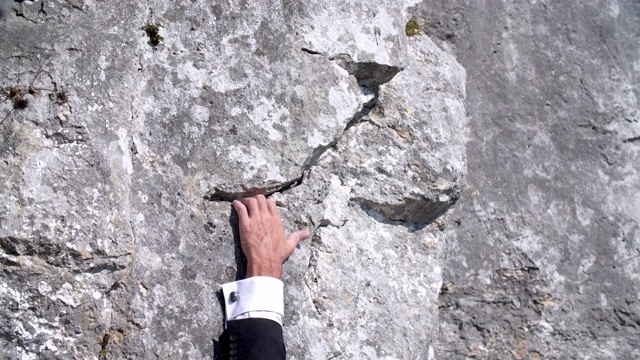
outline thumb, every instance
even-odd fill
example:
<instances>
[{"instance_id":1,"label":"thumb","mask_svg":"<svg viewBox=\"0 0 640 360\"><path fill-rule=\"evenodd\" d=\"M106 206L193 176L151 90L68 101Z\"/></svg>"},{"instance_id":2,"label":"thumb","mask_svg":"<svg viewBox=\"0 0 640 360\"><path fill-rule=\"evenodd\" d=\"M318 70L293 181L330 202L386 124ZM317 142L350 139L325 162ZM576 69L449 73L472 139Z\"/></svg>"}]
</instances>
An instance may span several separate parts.
<instances>
[{"instance_id":1,"label":"thumb","mask_svg":"<svg viewBox=\"0 0 640 360\"><path fill-rule=\"evenodd\" d=\"M303 240L307 239L310 235L309 231L305 230L301 230L303 231L297 231L288 235L287 240L288 244L290 248L290 253L294 253L293 252L298 244Z\"/></svg>"}]
</instances>

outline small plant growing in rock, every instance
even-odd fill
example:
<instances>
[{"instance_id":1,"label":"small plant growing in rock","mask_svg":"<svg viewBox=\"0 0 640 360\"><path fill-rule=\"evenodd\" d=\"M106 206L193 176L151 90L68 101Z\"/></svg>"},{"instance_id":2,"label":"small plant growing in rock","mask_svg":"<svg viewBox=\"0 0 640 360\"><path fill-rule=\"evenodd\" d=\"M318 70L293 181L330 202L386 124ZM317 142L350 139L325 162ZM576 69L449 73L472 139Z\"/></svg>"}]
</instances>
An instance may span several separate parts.
<instances>
[{"instance_id":1,"label":"small plant growing in rock","mask_svg":"<svg viewBox=\"0 0 640 360\"><path fill-rule=\"evenodd\" d=\"M16 86L11 86L5 90L5 97L9 99L12 103L14 109L20 110L24 109L28 107L29 103L28 99L24 99L24 91L20 87Z\"/></svg>"},{"instance_id":2,"label":"small plant growing in rock","mask_svg":"<svg viewBox=\"0 0 640 360\"><path fill-rule=\"evenodd\" d=\"M11 109L0 121L0 125L4 123L6 119L10 117L14 110L21 110L26 109L29 105L29 100L23 97L27 93L34 96L38 93L38 89L36 89L33 85L37 78L41 72L44 65L49 59L52 55L48 55L40 65L36 72L34 77L25 90L17 85L6 88L0 91L0 95L4 95L4 99L0 99L0 104L5 100L9 100L13 105Z\"/></svg>"},{"instance_id":3,"label":"small plant growing in rock","mask_svg":"<svg viewBox=\"0 0 640 360\"><path fill-rule=\"evenodd\" d=\"M12 100L13 100L22 96L22 92L20 88L17 86L11 86L7 91L6 90L7 94L6 96Z\"/></svg>"},{"instance_id":4,"label":"small plant growing in rock","mask_svg":"<svg viewBox=\"0 0 640 360\"><path fill-rule=\"evenodd\" d=\"M13 100L13 105L14 109L22 110L27 108L29 104L29 100L21 97Z\"/></svg>"},{"instance_id":5,"label":"small plant growing in rock","mask_svg":"<svg viewBox=\"0 0 640 360\"><path fill-rule=\"evenodd\" d=\"M419 23L417 20L412 18L406 23L405 30L406 36L409 37L420 35L421 31L421 28Z\"/></svg>"},{"instance_id":6,"label":"small plant growing in rock","mask_svg":"<svg viewBox=\"0 0 640 360\"><path fill-rule=\"evenodd\" d=\"M68 102L68 96L65 90L61 90L56 93L56 102L60 105L64 104Z\"/></svg>"},{"instance_id":7,"label":"small plant growing in rock","mask_svg":"<svg viewBox=\"0 0 640 360\"><path fill-rule=\"evenodd\" d=\"M164 40L164 39L161 35L160 37L159 30L160 24L147 24L142 27L142 30L146 31L146 35L149 37L148 44L155 48L156 47L160 44L160 42Z\"/></svg>"}]
</instances>

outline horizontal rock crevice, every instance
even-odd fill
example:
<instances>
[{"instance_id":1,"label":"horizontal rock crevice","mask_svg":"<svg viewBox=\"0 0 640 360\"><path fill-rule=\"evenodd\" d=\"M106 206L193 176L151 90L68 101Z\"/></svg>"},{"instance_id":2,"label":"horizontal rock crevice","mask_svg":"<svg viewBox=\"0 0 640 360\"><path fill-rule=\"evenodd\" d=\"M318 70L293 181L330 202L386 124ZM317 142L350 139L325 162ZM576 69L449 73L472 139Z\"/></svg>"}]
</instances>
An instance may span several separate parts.
<instances>
[{"instance_id":1,"label":"horizontal rock crevice","mask_svg":"<svg viewBox=\"0 0 640 360\"><path fill-rule=\"evenodd\" d=\"M299 177L290 181L283 183L266 184L264 187L257 187L244 189L240 191L230 191L222 189L214 188L212 192L204 196L204 200L215 201L221 201L232 202L232 201L261 194L267 197L276 193L282 193L287 191L302 184L304 179L305 173L303 172Z\"/></svg>"}]
</instances>

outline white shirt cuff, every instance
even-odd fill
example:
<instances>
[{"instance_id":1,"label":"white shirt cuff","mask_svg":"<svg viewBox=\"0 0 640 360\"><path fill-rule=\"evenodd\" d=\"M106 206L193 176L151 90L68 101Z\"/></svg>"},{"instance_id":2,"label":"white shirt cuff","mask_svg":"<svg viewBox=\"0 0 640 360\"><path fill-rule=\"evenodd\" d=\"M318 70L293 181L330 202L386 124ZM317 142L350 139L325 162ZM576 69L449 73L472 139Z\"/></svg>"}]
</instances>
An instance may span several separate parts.
<instances>
[{"instance_id":1,"label":"white shirt cuff","mask_svg":"<svg viewBox=\"0 0 640 360\"><path fill-rule=\"evenodd\" d=\"M236 320L250 318L260 318L269 319L277 322L282 326L282 318L284 314L283 289L283 281L272 277L257 276L238 281L229 283L222 285L223 294L225 301L225 309L226 321Z\"/></svg>"}]
</instances>

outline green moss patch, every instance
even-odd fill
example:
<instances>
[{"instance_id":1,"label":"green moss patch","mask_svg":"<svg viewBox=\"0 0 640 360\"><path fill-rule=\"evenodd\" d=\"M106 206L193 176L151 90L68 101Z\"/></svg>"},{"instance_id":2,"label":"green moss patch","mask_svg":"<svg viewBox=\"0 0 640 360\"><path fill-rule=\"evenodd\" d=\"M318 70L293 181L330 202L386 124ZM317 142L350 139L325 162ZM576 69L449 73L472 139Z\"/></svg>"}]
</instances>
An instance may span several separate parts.
<instances>
[{"instance_id":1,"label":"green moss patch","mask_svg":"<svg viewBox=\"0 0 640 360\"><path fill-rule=\"evenodd\" d=\"M415 19L411 19L406 23L405 30L406 36L410 37L413 36L420 35L421 31L421 28L419 22Z\"/></svg>"},{"instance_id":2,"label":"green moss patch","mask_svg":"<svg viewBox=\"0 0 640 360\"><path fill-rule=\"evenodd\" d=\"M164 39L159 33L159 28L162 26L159 24L146 24L140 29L144 30L149 38L148 44L154 47L157 47Z\"/></svg>"}]
</instances>

